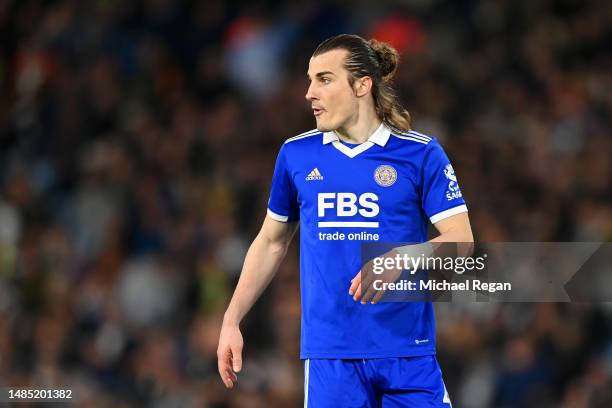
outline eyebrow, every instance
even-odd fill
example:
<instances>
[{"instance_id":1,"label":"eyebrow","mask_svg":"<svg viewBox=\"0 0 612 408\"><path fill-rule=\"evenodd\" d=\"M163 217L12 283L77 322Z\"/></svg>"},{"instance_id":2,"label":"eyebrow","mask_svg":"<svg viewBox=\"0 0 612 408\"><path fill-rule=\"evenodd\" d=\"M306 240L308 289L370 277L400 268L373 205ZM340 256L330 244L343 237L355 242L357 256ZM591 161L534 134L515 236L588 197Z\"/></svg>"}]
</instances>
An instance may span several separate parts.
<instances>
[{"instance_id":1,"label":"eyebrow","mask_svg":"<svg viewBox=\"0 0 612 408\"><path fill-rule=\"evenodd\" d=\"M335 75L333 72L329 71L324 71L317 73L315 76L318 78L320 78L326 75L330 75L329 74L336 76ZM307 72L306 76L309 78L310 78L310 76Z\"/></svg>"}]
</instances>

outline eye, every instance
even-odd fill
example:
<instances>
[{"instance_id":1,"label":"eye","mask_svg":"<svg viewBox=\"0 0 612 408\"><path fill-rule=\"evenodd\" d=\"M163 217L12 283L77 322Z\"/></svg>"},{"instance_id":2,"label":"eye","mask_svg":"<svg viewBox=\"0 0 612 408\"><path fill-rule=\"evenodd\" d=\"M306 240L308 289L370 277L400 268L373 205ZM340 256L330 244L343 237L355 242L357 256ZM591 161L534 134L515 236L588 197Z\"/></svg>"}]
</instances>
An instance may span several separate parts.
<instances>
[{"instance_id":1,"label":"eye","mask_svg":"<svg viewBox=\"0 0 612 408\"><path fill-rule=\"evenodd\" d=\"M331 79L327 77L322 77L321 80L322 83L325 84L329 84L331 81Z\"/></svg>"}]
</instances>

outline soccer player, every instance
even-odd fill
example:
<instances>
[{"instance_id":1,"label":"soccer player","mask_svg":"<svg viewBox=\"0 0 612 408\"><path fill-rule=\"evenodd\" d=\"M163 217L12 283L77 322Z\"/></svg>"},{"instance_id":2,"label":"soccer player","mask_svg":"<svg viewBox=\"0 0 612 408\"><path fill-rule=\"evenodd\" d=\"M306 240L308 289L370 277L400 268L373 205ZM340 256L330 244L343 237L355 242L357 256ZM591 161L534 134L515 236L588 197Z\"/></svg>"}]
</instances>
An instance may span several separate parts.
<instances>
[{"instance_id":1,"label":"soccer player","mask_svg":"<svg viewBox=\"0 0 612 408\"><path fill-rule=\"evenodd\" d=\"M308 70L310 85L306 94L316 120L316 129L285 140L277 157L267 212L262 228L248 251L237 287L224 317L218 348L219 373L226 387L232 388L241 369L243 341L239 324L274 276L300 222L300 271L302 316L300 357L305 365L305 407L450 407L450 402L436 357L433 305L429 302L373 302L364 298L360 280L361 244L366 241L423 243L427 240L427 226L430 221L441 234L432 242L472 242L473 238L465 204L450 162L436 139L410 130L410 115L396 102L390 83L398 64L398 53L387 44L353 35L339 35L321 43L310 59Z\"/></svg>"}]
</instances>

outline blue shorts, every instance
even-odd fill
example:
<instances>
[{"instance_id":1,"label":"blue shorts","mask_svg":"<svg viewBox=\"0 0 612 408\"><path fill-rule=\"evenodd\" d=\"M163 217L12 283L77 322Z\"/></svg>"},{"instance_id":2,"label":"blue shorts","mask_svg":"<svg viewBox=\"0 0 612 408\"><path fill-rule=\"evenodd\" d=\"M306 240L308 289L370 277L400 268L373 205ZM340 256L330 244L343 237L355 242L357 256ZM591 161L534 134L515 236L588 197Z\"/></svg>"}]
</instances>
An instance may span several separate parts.
<instances>
[{"instance_id":1,"label":"blue shorts","mask_svg":"<svg viewBox=\"0 0 612 408\"><path fill-rule=\"evenodd\" d=\"M413 357L365 359L305 359L305 408L366 408L381 407L385 408L398 407L429 407L450 408L451 403L442 378L442 374L435 355Z\"/></svg>"}]
</instances>

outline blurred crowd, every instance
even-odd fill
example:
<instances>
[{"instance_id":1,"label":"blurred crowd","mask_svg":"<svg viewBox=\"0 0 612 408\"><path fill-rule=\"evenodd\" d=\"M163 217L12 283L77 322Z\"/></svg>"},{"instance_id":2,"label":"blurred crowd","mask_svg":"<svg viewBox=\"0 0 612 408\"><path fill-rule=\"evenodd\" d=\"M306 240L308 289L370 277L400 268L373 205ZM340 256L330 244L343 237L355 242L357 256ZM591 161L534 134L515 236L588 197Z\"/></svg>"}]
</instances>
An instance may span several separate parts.
<instances>
[{"instance_id":1,"label":"blurred crowd","mask_svg":"<svg viewBox=\"0 0 612 408\"><path fill-rule=\"evenodd\" d=\"M288 407L302 404L303 368L299 358L299 249L295 241L273 284L244 321L245 365L236 390L225 391L216 372L216 348L221 319L241 268L244 255L264 218L275 157L283 140L315 127L305 96L307 60L320 40L345 31L392 43L403 56L395 84L403 104L411 112L414 130L437 137L451 157L467 202L477 241L610 241L612 237L612 11L608 0L535 0L531 1L421 0L386 2L350 1L77 1L0 0L0 386L72 389L79 406L228 407ZM612 309L609 304L472 304L436 304L439 357L451 397L456 407L612 407Z\"/></svg>"}]
</instances>

